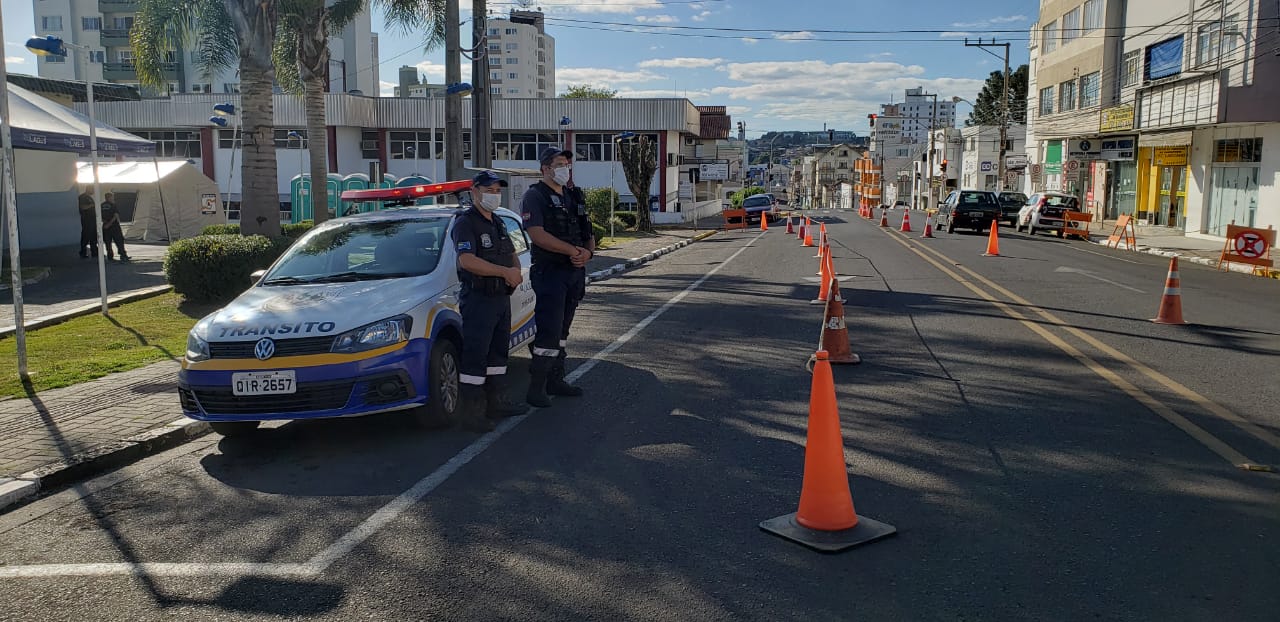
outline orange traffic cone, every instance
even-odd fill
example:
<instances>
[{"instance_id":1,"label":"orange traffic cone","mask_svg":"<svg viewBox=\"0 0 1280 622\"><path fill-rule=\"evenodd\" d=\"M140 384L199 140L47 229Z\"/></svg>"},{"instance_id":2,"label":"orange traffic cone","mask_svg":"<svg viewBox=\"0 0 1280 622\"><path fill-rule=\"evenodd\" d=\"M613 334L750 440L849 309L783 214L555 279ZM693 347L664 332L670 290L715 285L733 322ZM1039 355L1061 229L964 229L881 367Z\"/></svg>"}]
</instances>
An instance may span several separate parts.
<instances>
[{"instance_id":1,"label":"orange traffic cone","mask_svg":"<svg viewBox=\"0 0 1280 622\"><path fill-rule=\"evenodd\" d=\"M830 250L829 245L819 246L819 254L816 256L819 260L819 271L816 276L825 277L830 274L826 271L827 265L827 261Z\"/></svg>"},{"instance_id":2,"label":"orange traffic cone","mask_svg":"<svg viewBox=\"0 0 1280 622\"><path fill-rule=\"evenodd\" d=\"M926 215L925 223L922 238L934 238L933 233L932 220L932 216Z\"/></svg>"},{"instance_id":3,"label":"orange traffic cone","mask_svg":"<svg viewBox=\"0 0 1280 622\"><path fill-rule=\"evenodd\" d=\"M846 325L842 301L839 292L838 280L833 275L830 279L829 297L826 304L824 316L823 329L819 343L819 350L824 350L829 352L831 364L860 364L860 357L851 352L850 342Z\"/></svg>"},{"instance_id":4,"label":"orange traffic cone","mask_svg":"<svg viewBox=\"0 0 1280 622\"><path fill-rule=\"evenodd\" d=\"M1183 319L1180 298L1180 277L1178 267L1178 256L1172 256L1166 282L1158 310L1157 317L1150 321L1161 324L1184 325L1188 323Z\"/></svg>"},{"instance_id":5,"label":"orange traffic cone","mask_svg":"<svg viewBox=\"0 0 1280 622\"><path fill-rule=\"evenodd\" d=\"M768 217L767 213L761 213L760 226L760 231L763 232L768 231Z\"/></svg>"},{"instance_id":6,"label":"orange traffic cone","mask_svg":"<svg viewBox=\"0 0 1280 622\"><path fill-rule=\"evenodd\" d=\"M909 210L904 211L903 217L900 229L901 232L912 232L909 216Z\"/></svg>"},{"instance_id":7,"label":"orange traffic cone","mask_svg":"<svg viewBox=\"0 0 1280 622\"><path fill-rule=\"evenodd\" d=\"M880 227L888 227L887 209L882 207L881 210Z\"/></svg>"},{"instance_id":8,"label":"orange traffic cone","mask_svg":"<svg viewBox=\"0 0 1280 622\"><path fill-rule=\"evenodd\" d=\"M817 297L809 302L811 304L825 304L830 295L830 284L833 279L830 275L826 274L827 266L824 262L820 267L824 274L820 275L820 290Z\"/></svg>"},{"instance_id":9,"label":"orange traffic cone","mask_svg":"<svg viewBox=\"0 0 1280 622\"><path fill-rule=\"evenodd\" d=\"M797 229L797 233L798 239L802 241L806 233L806 228L805 221L804 217L800 217Z\"/></svg>"},{"instance_id":10,"label":"orange traffic cone","mask_svg":"<svg viewBox=\"0 0 1280 622\"><path fill-rule=\"evenodd\" d=\"M831 249L829 245L824 248L826 249L825 258L825 265L827 278L831 278L837 276L837 273L834 267L833 259ZM838 298L839 296L838 289L833 294Z\"/></svg>"},{"instance_id":11,"label":"orange traffic cone","mask_svg":"<svg viewBox=\"0 0 1280 622\"><path fill-rule=\"evenodd\" d=\"M821 245L825 247L828 243L827 234L825 223L820 223L820 241Z\"/></svg>"},{"instance_id":12,"label":"orange traffic cone","mask_svg":"<svg viewBox=\"0 0 1280 622\"><path fill-rule=\"evenodd\" d=\"M822 552L836 552L897 533L895 527L856 514L850 489L829 352L820 350L814 354L815 362L812 380L802 488L797 512L760 522L761 529Z\"/></svg>"},{"instance_id":13,"label":"orange traffic cone","mask_svg":"<svg viewBox=\"0 0 1280 622\"><path fill-rule=\"evenodd\" d=\"M987 248L983 256L999 256L998 243L998 220L993 220L992 226L991 226Z\"/></svg>"},{"instance_id":14,"label":"orange traffic cone","mask_svg":"<svg viewBox=\"0 0 1280 622\"><path fill-rule=\"evenodd\" d=\"M812 234L813 232L813 226L811 221L806 218L806 225L804 232L802 246L807 247L812 247L814 246Z\"/></svg>"},{"instance_id":15,"label":"orange traffic cone","mask_svg":"<svg viewBox=\"0 0 1280 622\"><path fill-rule=\"evenodd\" d=\"M795 234L795 229L793 225L793 219L789 216L787 219L787 225L786 234Z\"/></svg>"}]
</instances>

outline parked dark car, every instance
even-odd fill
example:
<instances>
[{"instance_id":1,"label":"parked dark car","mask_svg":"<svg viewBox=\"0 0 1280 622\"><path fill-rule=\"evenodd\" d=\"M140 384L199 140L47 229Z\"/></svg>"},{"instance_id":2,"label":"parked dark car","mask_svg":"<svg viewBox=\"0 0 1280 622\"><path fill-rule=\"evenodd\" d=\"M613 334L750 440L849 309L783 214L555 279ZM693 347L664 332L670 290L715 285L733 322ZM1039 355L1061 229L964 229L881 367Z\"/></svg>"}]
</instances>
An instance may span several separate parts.
<instances>
[{"instance_id":1,"label":"parked dark car","mask_svg":"<svg viewBox=\"0 0 1280 622\"><path fill-rule=\"evenodd\" d=\"M1054 230L1061 236L1065 212L1070 211L1077 211L1079 207L1079 200L1074 196L1055 192L1035 193L1029 198L1020 211L1015 227L1020 232L1024 226L1033 236L1037 229L1044 230Z\"/></svg>"},{"instance_id":2,"label":"parked dark car","mask_svg":"<svg viewBox=\"0 0 1280 622\"><path fill-rule=\"evenodd\" d=\"M775 198L770 194L758 194L747 197L743 200L742 207L746 212L746 219L748 223L754 221L758 222L762 215L768 218L770 222L775 222L779 217L777 213L777 203Z\"/></svg>"},{"instance_id":3,"label":"parked dark car","mask_svg":"<svg viewBox=\"0 0 1280 622\"><path fill-rule=\"evenodd\" d=\"M992 223L1000 218L1000 207L994 192L975 190L958 190L951 192L939 207L936 228L952 234L957 227L969 228L979 232L986 230Z\"/></svg>"},{"instance_id":4,"label":"parked dark car","mask_svg":"<svg viewBox=\"0 0 1280 622\"><path fill-rule=\"evenodd\" d=\"M1001 221L1013 226L1017 223L1019 213L1028 198L1024 193L1009 191L1005 191L997 193L997 199L1000 205L1000 217Z\"/></svg>"}]
</instances>

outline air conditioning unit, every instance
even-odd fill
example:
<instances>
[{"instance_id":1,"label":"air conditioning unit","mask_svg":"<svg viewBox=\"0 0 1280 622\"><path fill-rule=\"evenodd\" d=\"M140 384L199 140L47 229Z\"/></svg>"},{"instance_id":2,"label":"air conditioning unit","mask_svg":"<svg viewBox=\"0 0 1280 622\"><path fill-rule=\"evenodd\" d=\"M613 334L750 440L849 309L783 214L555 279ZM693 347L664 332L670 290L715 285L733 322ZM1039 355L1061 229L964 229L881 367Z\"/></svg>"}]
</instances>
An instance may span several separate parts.
<instances>
[{"instance_id":1,"label":"air conditioning unit","mask_svg":"<svg viewBox=\"0 0 1280 622\"><path fill-rule=\"evenodd\" d=\"M693 137L686 137L684 142L686 146L693 146L697 144L697 138Z\"/></svg>"},{"instance_id":2,"label":"air conditioning unit","mask_svg":"<svg viewBox=\"0 0 1280 622\"><path fill-rule=\"evenodd\" d=\"M377 140L361 140L361 149L366 151L373 150L377 149Z\"/></svg>"}]
</instances>

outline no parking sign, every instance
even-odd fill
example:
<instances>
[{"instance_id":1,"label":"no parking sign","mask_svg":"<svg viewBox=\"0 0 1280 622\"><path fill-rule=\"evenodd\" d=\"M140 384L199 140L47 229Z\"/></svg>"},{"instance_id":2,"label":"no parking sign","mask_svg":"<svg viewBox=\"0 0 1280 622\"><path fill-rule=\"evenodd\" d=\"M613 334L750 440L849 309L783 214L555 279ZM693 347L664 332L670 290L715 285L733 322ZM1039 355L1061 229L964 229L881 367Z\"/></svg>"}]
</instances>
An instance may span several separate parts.
<instances>
[{"instance_id":1,"label":"no parking sign","mask_svg":"<svg viewBox=\"0 0 1280 622\"><path fill-rule=\"evenodd\" d=\"M1220 257L1219 269L1227 269L1228 263L1243 263L1265 268L1272 268L1271 249L1275 244L1276 238L1276 231L1269 227L1265 229L1244 227L1231 224L1227 227L1227 239Z\"/></svg>"}]
</instances>

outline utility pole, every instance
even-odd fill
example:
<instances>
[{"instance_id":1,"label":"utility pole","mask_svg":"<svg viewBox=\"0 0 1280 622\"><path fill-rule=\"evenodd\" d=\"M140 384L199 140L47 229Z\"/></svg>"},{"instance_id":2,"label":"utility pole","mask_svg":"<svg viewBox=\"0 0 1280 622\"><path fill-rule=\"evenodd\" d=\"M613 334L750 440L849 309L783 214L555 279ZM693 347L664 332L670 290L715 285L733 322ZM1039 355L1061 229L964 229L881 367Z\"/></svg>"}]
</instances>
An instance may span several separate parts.
<instances>
[{"instance_id":1,"label":"utility pole","mask_svg":"<svg viewBox=\"0 0 1280 622\"><path fill-rule=\"evenodd\" d=\"M473 57L472 126L472 154L473 168L479 169L490 168L492 164L492 144L489 117L491 97L489 83L489 65L487 43L487 13L486 0L472 0L473 29L472 50Z\"/></svg>"},{"instance_id":2,"label":"utility pole","mask_svg":"<svg viewBox=\"0 0 1280 622\"><path fill-rule=\"evenodd\" d=\"M937 93L931 94L932 100L932 111L931 122L929 130L929 143L927 159L927 168L925 177L927 185L926 199L924 209L927 210L933 206L934 202L933 172L934 168L934 153L935 149L934 140L934 136L937 125Z\"/></svg>"},{"instance_id":3,"label":"utility pole","mask_svg":"<svg viewBox=\"0 0 1280 622\"><path fill-rule=\"evenodd\" d=\"M457 180L461 178L463 167L461 125L461 97L445 95L445 180ZM445 42L446 52L445 63L446 69L445 73L446 93L449 86L461 83L460 55L460 23L459 0L445 0Z\"/></svg>"},{"instance_id":4,"label":"utility pole","mask_svg":"<svg viewBox=\"0 0 1280 622\"><path fill-rule=\"evenodd\" d=\"M1003 93L1002 102L1002 112L999 137L998 176L997 189L1006 190L1006 166L1007 136L1010 114L1010 72L1009 65L1010 43L996 43L994 38L988 43L984 43L980 37L977 43L970 43L966 38L965 47L979 47L984 49L988 47L1004 47L1003 59L1004 65L1002 89Z\"/></svg>"}]
</instances>

